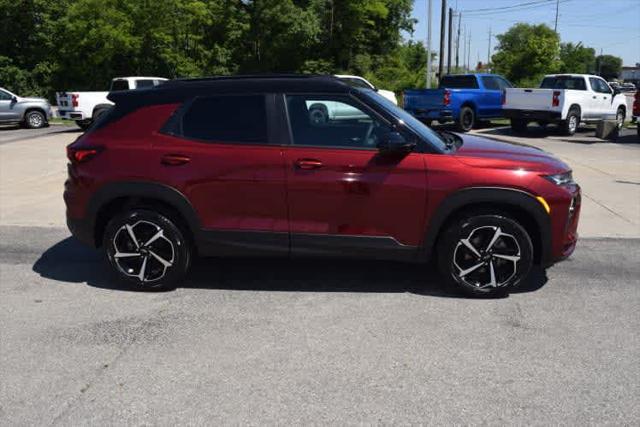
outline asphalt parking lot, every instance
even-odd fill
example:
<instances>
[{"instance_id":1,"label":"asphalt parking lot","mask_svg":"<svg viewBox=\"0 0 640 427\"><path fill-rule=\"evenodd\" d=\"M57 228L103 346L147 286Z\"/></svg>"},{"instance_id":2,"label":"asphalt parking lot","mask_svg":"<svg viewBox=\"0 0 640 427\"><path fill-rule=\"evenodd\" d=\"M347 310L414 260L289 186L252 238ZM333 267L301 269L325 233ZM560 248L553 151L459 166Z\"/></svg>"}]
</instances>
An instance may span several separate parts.
<instances>
[{"instance_id":1,"label":"asphalt parking lot","mask_svg":"<svg viewBox=\"0 0 640 427\"><path fill-rule=\"evenodd\" d=\"M494 300L462 299L443 288L437 275L429 267L381 262L350 262L327 260L270 261L253 259L199 260L189 281L176 291L156 294L129 292L112 280L98 252L82 248L65 230L61 193L65 170L64 146L80 134L73 128L49 129L23 140L0 132L0 419L2 425L147 424L286 424L399 423L450 424L636 424L640 416L640 278L640 146L637 142L597 143L567 141L553 135L515 137L497 127L476 131L494 137L530 143L557 154L572 166L585 194L580 232L583 237L573 257L545 271L536 270L529 282L507 298ZM586 131L575 140L589 139Z\"/></svg>"}]
</instances>

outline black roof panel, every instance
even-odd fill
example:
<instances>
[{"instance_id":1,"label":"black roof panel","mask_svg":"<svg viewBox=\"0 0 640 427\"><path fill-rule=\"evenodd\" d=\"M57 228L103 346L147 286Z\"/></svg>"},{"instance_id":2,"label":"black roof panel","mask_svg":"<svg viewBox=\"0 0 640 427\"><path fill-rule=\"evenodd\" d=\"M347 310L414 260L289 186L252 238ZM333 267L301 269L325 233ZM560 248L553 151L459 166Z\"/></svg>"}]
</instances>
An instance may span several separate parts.
<instances>
[{"instance_id":1,"label":"black roof panel","mask_svg":"<svg viewBox=\"0 0 640 427\"><path fill-rule=\"evenodd\" d=\"M181 102L192 97L219 94L281 93L303 93L308 92L335 93L349 93L352 89L334 76L293 74L277 75L252 75L224 76L188 79L175 79L149 89L113 92L108 95L108 99L116 103L132 103L140 106L144 105L164 103Z\"/></svg>"}]
</instances>

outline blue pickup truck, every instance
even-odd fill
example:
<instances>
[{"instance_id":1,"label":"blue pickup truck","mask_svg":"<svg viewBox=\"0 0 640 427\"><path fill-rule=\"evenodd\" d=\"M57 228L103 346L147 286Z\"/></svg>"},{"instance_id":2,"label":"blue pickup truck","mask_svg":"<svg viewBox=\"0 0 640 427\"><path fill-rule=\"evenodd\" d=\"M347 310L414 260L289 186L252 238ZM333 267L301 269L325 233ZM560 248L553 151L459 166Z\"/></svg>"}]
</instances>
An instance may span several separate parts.
<instances>
[{"instance_id":1,"label":"blue pickup truck","mask_svg":"<svg viewBox=\"0 0 640 427\"><path fill-rule=\"evenodd\" d=\"M404 91L404 109L429 126L434 119L441 123L454 121L460 131L466 132L472 129L478 120L483 120L502 117L502 94L504 89L513 87L511 83L501 76L493 74L467 74L463 75L445 75L440 82L438 89L413 89Z\"/></svg>"}]
</instances>

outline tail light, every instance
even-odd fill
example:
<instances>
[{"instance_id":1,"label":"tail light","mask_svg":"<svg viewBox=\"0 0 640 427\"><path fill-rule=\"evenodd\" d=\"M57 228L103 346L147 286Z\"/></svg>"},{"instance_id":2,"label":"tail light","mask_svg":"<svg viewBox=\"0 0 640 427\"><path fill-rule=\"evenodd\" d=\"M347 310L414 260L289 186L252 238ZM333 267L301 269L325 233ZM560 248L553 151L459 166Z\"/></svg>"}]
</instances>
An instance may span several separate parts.
<instances>
[{"instance_id":1,"label":"tail light","mask_svg":"<svg viewBox=\"0 0 640 427\"><path fill-rule=\"evenodd\" d=\"M443 102L445 106L448 106L450 103L450 95L451 97L450 91L445 89L444 93Z\"/></svg>"},{"instance_id":2,"label":"tail light","mask_svg":"<svg viewBox=\"0 0 640 427\"><path fill-rule=\"evenodd\" d=\"M71 97L71 102L73 107L78 107L78 99L79 95L77 94L72 94Z\"/></svg>"},{"instance_id":3,"label":"tail light","mask_svg":"<svg viewBox=\"0 0 640 427\"><path fill-rule=\"evenodd\" d=\"M506 102L506 90L502 90L501 97L501 103L503 106Z\"/></svg>"},{"instance_id":4,"label":"tail light","mask_svg":"<svg viewBox=\"0 0 640 427\"><path fill-rule=\"evenodd\" d=\"M561 92L559 91L554 91L553 94L552 102L552 106L555 107L559 106L560 103L559 98L561 94Z\"/></svg>"},{"instance_id":5,"label":"tail light","mask_svg":"<svg viewBox=\"0 0 640 427\"><path fill-rule=\"evenodd\" d=\"M72 164L84 163L90 160L100 153L103 149L103 147L73 147L73 143L67 147L67 157Z\"/></svg>"}]
</instances>

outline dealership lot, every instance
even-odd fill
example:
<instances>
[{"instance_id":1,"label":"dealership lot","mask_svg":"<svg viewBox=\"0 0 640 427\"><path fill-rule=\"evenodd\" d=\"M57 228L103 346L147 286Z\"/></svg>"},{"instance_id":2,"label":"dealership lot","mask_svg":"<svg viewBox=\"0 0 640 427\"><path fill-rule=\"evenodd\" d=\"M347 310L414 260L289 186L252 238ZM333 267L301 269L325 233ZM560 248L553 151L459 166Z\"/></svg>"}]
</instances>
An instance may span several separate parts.
<instances>
[{"instance_id":1,"label":"dealership lot","mask_svg":"<svg viewBox=\"0 0 640 427\"><path fill-rule=\"evenodd\" d=\"M6 425L104 423L336 423L340 422L399 423L548 423L631 424L640 418L640 335L640 291L640 145L633 137L613 143L592 142L586 131L569 140L535 134L516 138L503 129L484 129L476 133L532 144L553 152L571 165L584 193L579 247L571 259L544 272L537 271L521 291L501 300L463 300L441 288L437 275L429 267L380 262L227 260L200 260L189 282L177 291L157 294L129 292L112 281L98 253L77 245L64 228L64 207L61 196L66 164L63 147L79 135L74 128L54 128L23 136L0 130L0 331L0 419Z\"/></svg>"}]
</instances>

